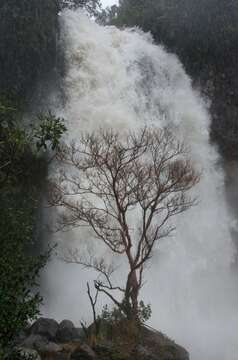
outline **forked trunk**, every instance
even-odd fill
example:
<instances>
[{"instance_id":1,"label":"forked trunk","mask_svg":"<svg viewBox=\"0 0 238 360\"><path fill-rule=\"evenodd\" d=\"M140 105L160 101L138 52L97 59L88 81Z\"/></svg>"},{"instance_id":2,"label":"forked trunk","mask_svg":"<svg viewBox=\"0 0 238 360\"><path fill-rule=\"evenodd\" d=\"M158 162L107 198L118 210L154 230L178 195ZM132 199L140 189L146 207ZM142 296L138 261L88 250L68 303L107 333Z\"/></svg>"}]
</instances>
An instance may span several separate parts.
<instances>
[{"instance_id":1,"label":"forked trunk","mask_svg":"<svg viewBox=\"0 0 238 360\"><path fill-rule=\"evenodd\" d=\"M126 315L129 320L139 320L138 307L138 302L139 288L140 288L138 283L136 271L135 270L131 272L130 272L127 279L127 284L126 289L124 303L125 301L125 311Z\"/></svg>"}]
</instances>

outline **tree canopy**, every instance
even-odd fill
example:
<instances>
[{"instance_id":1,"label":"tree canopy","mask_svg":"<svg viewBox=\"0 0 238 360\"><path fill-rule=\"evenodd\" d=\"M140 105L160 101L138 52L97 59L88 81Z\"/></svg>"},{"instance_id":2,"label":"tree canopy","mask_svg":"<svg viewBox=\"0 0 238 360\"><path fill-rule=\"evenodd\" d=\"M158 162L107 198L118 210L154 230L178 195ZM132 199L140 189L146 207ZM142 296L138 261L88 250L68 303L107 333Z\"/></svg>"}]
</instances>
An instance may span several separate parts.
<instances>
[{"instance_id":1,"label":"tree canopy","mask_svg":"<svg viewBox=\"0 0 238 360\"><path fill-rule=\"evenodd\" d=\"M86 267L96 270L102 277L94 282L96 290L105 294L129 317L136 318L139 312L138 301L139 292L143 283L144 267L153 254L153 249L158 241L168 236L174 229L171 218L176 215L187 210L194 202L188 192L197 182L199 177L187 157L186 146L175 138L170 130L146 129L133 133L129 133L124 140L116 131L102 131L97 134L84 134L79 143L64 146L59 153L59 157L65 168L50 186L50 203L64 210L59 217L58 230L67 230L81 226L90 229L88 241L100 242L114 254L125 259L128 269L124 283L120 285L114 285L111 276L115 270L112 265L107 265L103 258L98 258L96 253L88 258L81 255L79 249L70 253L66 261L78 263ZM121 293L122 299L118 299L114 296L115 291Z\"/></svg>"}]
</instances>

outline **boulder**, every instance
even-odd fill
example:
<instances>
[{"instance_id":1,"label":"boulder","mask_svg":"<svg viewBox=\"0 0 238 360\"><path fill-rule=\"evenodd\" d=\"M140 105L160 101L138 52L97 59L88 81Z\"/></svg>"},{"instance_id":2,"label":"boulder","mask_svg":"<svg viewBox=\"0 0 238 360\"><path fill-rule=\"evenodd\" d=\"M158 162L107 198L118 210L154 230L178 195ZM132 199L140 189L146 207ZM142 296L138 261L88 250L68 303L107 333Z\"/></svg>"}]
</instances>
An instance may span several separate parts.
<instances>
[{"instance_id":1,"label":"boulder","mask_svg":"<svg viewBox=\"0 0 238 360\"><path fill-rule=\"evenodd\" d=\"M36 335L32 334L24 340L21 344L21 346L25 348L37 350L39 353L48 352L59 352L62 350L62 346L53 342L49 341L47 338L40 335Z\"/></svg>"},{"instance_id":2,"label":"boulder","mask_svg":"<svg viewBox=\"0 0 238 360\"><path fill-rule=\"evenodd\" d=\"M144 355L147 353L148 360L152 359L156 358L159 360L189 360L189 353L181 346L177 344L166 336L160 332L148 327L143 327L141 337L143 342L140 344L144 350Z\"/></svg>"},{"instance_id":3,"label":"boulder","mask_svg":"<svg viewBox=\"0 0 238 360\"><path fill-rule=\"evenodd\" d=\"M69 359L69 354L65 353L54 353L50 352L52 353L47 353L41 354L41 360L69 360L70 358Z\"/></svg>"},{"instance_id":4,"label":"boulder","mask_svg":"<svg viewBox=\"0 0 238 360\"><path fill-rule=\"evenodd\" d=\"M63 348L58 344L52 342L48 342L45 346L42 347L37 349L40 353L57 353L61 352Z\"/></svg>"},{"instance_id":5,"label":"boulder","mask_svg":"<svg viewBox=\"0 0 238 360\"><path fill-rule=\"evenodd\" d=\"M27 330L24 330L20 331L14 339L14 345L21 345L28 336L28 334Z\"/></svg>"},{"instance_id":6,"label":"boulder","mask_svg":"<svg viewBox=\"0 0 238 360\"><path fill-rule=\"evenodd\" d=\"M71 355L70 359L73 360L96 360L97 358L96 354L88 345L84 344L83 345L79 347L81 348L76 349Z\"/></svg>"},{"instance_id":7,"label":"boulder","mask_svg":"<svg viewBox=\"0 0 238 360\"><path fill-rule=\"evenodd\" d=\"M40 335L36 335L32 334L31 335L24 339L22 343L19 345L25 348L38 350L39 349L44 348L49 342L50 341L46 338Z\"/></svg>"},{"instance_id":8,"label":"boulder","mask_svg":"<svg viewBox=\"0 0 238 360\"><path fill-rule=\"evenodd\" d=\"M37 355L36 360L113 360L111 359L123 360L189 360L189 354L184 348L176 343L160 332L147 326L141 326L139 336L137 343L128 344L128 337L124 338L125 342L117 342L117 334L113 335L111 324L105 334L110 334L92 347L86 345L85 335L82 329L75 328L73 323L68 320L63 320L59 325L55 320L44 318L40 318L34 323L26 333L22 334L17 338L23 340L19 343L19 348L29 353L29 357L32 352Z\"/></svg>"},{"instance_id":9,"label":"boulder","mask_svg":"<svg viewBox=\"0 0 238 360\"><path fill-rule=\"evenodd\" d=\"M53 319L43 318L39 318L30 328L29 330L30 334L34 334L43 336L49 340L54 340L56 336L57 331L59 326L57 322Z\"/></svg>"},{"instance_id":10,"label":"boulder","mask_svg":"<svg viewBox=\"0 0 238 360\"><path fill-rule=\"evenodd\" d=\"M138 358L140 359L147 360L160 360L160 358L157 358L159 357L151 353L151 351L145 347L141 345L138 345L136 349L136 353ZM168 358L167 360L169 360Z\"/></svg>"},{"instance_id":11,"label":"boulder","mask_svg":"<svg viewBox=\"0 0 238 360\"><path fill-rule=\"evenodd\" d=\"M80 337L78 330L74 327L74 325L71 321L67 320L64 320L59 324L58 329L56 334L56 338L57 342L62 343L70 342L71 341L77 339L81 338Z\"/></svg>"}]
</instances>

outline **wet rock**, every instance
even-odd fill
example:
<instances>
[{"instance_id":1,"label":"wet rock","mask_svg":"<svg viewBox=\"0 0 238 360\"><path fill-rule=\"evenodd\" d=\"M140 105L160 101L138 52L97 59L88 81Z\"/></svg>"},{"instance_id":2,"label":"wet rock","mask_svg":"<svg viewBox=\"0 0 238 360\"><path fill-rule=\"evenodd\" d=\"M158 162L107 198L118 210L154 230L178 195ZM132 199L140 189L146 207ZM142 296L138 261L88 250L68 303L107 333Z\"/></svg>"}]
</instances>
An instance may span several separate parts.
<instances>
[{"instance_id":1,"label":"wet rock","mask_svg":"<svg viewBox=\"0 0 238 360\"><path fill-rule=\"evenodd\" d=\"M59 324L54 320L41 318L34 323L26 334L26 338L20 343L20 347L30 352L35 350L37 355L37 360L113 360L111 359L123 360L189 360L189 354L185 349L160 332L147 326L140 327L140 332L137 344L128 347L127 339L125 339L125 344L116 341L117 335L112 333L112 326L109 327L110 332L104 332L108 335L99 343L92 348L85 343L85 337L82 329L75 328L73 323L66 319Z\"/></svg>"},{"instance_id":2,"label":"wet rock","mask_svg":"<svg viewBox=\"0 0 238 360\"><path fill-rule=\"evenodd\" d=\"M56 335L56 340L61 343L65 343L76 339L79 339L80 337L78 330L74 327L74 325L71 321L67 320L63 320L59 325Z\"/></svg>"},{"instance_id":3,"label":"wet rock","mask_svg":"<svg viewBox=\"0 0 238 360\"><path fill-rule=\"evenodd\" d=\"M79 347L81 348L76 349L71 355L70 359L73 360L96 360L97 358L96 354L88 345L84 344L83 345Z\"/></svg>"},{"instance_id":4,"label":"wet rock","mask_svg":"<svg viewBox=\"0 0 238 360\"><path fill-rule=\"evenodd\" d=\"M63 348L62 347L61 345L51 342L49 342L44 346L43 347L36 349L41 353L47 353L45 352L52 353L57 353L61 352Z\"/></svg>"},{"instance_id":5,"label":"wet rock","mask_svg":"<svg viewBox=\"0 0 238 360\"><path fill-rule=\"evenodd\" d=\"M143 327L142 332L142 347L147 350L147 354L149 353L155 357L159 360L189 360L189 353L181 346L177 344L159 331L157 331ZM153 360L155 359L152 357Z\"/></svg>"},{"instance_id":6,"label":"wet rock","mask_svg":"<svg viewBox=\"0 0 238 360\"><path fill-rule=\"evenodd\" d=\"M28 336L28 334L27 330L24 330L20 331L14 339L14 345L18 346L16 345L19 345L20 346L25 340Z\"/></svg>"},{"instance_id":7,"label":"wet rock","mask_svg":"<svg viewBox=\"0 0 238 360\"><path fill-rule=\"evenodd\" d=\"M47 338L40 335L31 335L25 339L22 343L21 346L25 348L37 350L39 353L50 352L59 352L62 350L62 346L59 344L57 344L48 340Z\"/></svg>"},{"instance_id":8,"label":"wet rock","mask_svg":"<svg viewBox=\"0 0 238 360\"><path fill-rule=\"evenodd\" d=\"M48 344L49 340L46 338L40 335L35 335L33 334L24 339L24 340L21 344L22 347L30 349L39 349L43 348Z\"/></svg>"},{"instance_id":9,"label":"wet rock","mask_svg":"<svg viewBox=\"0 0 238 360\"><path fill-rule=\"evenodd\" d=\"M53 319L43 318L39 318L31 327L29 330L30 334L34 334L41 335L45 337L50 340L54 340L56 336L57 331L59 326L57 322Z\"/></svg>"},{"instance_id":10,"label":"wet rock","mask_svg":"<svg viewBox=\"0 0 238 360\"><path fill-rule=\"evenodd\" d=\"M159 358L153 354L152 354L150 350L145 347L141 345L139 345L138 347L137 345L136 352L137 356L139 359L148 360L160 360L160 358Z\"/></svg>"},{"instance_id":11,"label":"wet rock","mask_svg":"<svg viewBox=\"0 0 238 360\"><path fill-rule=\"evenodd\" d=\"M63 353L44 353L46 354L41 354L41 360L69 360L70 358L69 359L69 354Z\"/></svg>"}]
</instances>

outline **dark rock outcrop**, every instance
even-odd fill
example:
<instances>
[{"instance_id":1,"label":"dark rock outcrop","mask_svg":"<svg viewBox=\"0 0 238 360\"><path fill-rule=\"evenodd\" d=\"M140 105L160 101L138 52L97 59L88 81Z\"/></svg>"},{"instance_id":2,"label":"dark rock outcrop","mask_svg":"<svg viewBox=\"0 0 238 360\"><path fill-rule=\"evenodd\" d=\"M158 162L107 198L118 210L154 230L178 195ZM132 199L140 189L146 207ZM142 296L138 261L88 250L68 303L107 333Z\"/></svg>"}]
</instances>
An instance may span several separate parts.
<instances>
[{"instance_id":1,"label":"dark rock outcrop","mask_svg":"<svg viewBox=\"0 0 238 360\"><path fill-rule=\"evenodd\" d=\"M189 360L189 355L187 351L163 334L151 328L143 326L140 330L138 339L136 343L132 341L130 345L130 339L124 339L125 343L120 339L114 338L116 335L111 332L111 335L105 336L101 340L93 341L95 346L91 346L82 339L78 338L80 333L71 321L65 320L59 324L53 319L40 318L29 329L24 340L19 344L19 348L25 351L36 352L39 356L41 360Z\"/></svg>"},{"instance_id":2,"label":"dark rock outcrop","mask_svg":"<svg viewBox=\"0 0 238 360\"><path fill-rule=\"evenodd\" d=\"M113 24L121 26L138 26L147 32L151 32L156 42L164 44L168 50L178 55L187 72L192 78L195 86L199 88L211 101L211 138L219 147L221 154L228 160L238 160L238 79L237 75L238 69L237 59L238 55L238 2L233 0L202 0L198 1L184 0L172 0L168 1L158 0L146 0L142 1L128 0L121 0L118 8L111 12L112 18L108 20Z\"/></svg>"},{"instance_id":3,"label":"dark rock outcrop","mask_svg":"<svg viewBox=\"0 0 238 360\"><path fill-rule=\"evenodd\" d=\"M31 349L39 350L44 348L49 342L49 340L47 338L37 334L31 334L23 340L20 344L21 347Z\"/></svg>"},{"instance_id":4,"label":"dark rock outcrop","mask_svg":"<svg viewBox=\"0 0 238 360\"><path fill-rule=\"evenodd\" d=\"M59 325L58 329L56 333L56 340L60 343L65 343L80 338L80 335L78 329L76 329L73 323L69 320L63 320Z\"/></svg>"},{"instance_id":5,"label":"dark rock outcrop","mask_svg":"<svg viewBox=\"0 0 238 360\"><path fill-rule=\"evenodd\" d=\"M143 327L141 336L142 340L141 342L142 348L140 349L140 353L144 353L144 359L148 360L152 359L163 360L189 360L189 353L181 346L177 344L162 333L146 327ZM146 356L146 353L150 355ZM152 355L152 357L149 356Z\"/></svg>"},{"instance_id":6,"label":"dark rock outcrop","mask_svg":"<svg viewBox=\"0 0 238 360\"><path fill-rule=\"evenodd\" d=\"M53 319L44 318L40 318L30 327L29 332L32 335L40 335L44 337L49 340L54 340L56 336L56 334L59 328L59 324Z\"/></svg>"},{"instance_id":7,"label":"dark rock outcrop","mask_svg":"<svg viewBox=\"0 0 238 360\"><path fill-rule=\"evenodd\" d=\"M52 71L56 63L58 24L58 15L59 5L57 0L1 0L0 5L0 93L19 97L30 96L38 79Z\"/></svg>"},{"instance_id":8,"label":"dark rock outcrop","mask_svg":"<svg viewBox=\"0 0 238 360\"><path fill-rule=\"evenodd\" d=\"M71 354L70 359L75 360L94 360L98 359L96 354L88 345L84 344L79 348L77 349Z\"/></svg>"}]
</instances>

